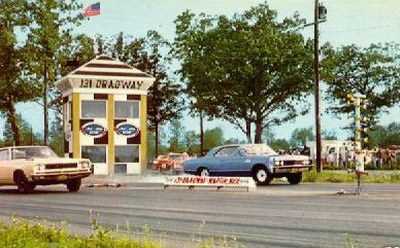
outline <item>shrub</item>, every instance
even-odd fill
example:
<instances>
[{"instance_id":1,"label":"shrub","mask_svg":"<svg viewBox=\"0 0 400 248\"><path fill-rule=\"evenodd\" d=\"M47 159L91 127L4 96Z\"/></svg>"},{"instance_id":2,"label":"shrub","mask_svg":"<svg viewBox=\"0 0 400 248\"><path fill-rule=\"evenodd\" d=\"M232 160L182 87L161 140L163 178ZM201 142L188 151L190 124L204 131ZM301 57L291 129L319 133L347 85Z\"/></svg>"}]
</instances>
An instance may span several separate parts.
<instances>
[{"instance_id":1,"label":"shrub","mask_svg":"<svg viewBox=\"0 0 400 248\"><path fill-rule=\"evenodd\" d=\"M120 236L116 237L104 229L99 228L91 235L87 237L83 236L78 236L68 233L62 225L44 225L40 223L33 223L20 219L13 218L11 225L0 223L0 247L5 248L45 248L52 247L75 248L106 248L110 247L127 248L160 248L161 246L147 239L141 239L135 240Z\"/></svg>"}]
</instances>

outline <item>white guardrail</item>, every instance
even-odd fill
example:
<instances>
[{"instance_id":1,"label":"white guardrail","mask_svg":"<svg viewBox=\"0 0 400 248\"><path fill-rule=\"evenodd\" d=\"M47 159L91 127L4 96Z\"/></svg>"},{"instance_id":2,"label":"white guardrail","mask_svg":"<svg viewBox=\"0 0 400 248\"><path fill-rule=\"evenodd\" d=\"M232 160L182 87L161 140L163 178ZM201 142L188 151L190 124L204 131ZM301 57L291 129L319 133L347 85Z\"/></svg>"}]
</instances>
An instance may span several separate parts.
<instances>
[{"instance_id":1,"label":"white guardrail","mask_svg":"<svg viewBox=\"0 0 400 248\"><path fill-rule=\"evenodd\" d=\"M246 188L248 192L255 191L256 185L253 179L249 177L211 177L189 176L167 176L164 185L164 189L171 187L187 187L190 189L197 187L214 187L218 190L222 188Z\"/></svg>"}]
</instances>

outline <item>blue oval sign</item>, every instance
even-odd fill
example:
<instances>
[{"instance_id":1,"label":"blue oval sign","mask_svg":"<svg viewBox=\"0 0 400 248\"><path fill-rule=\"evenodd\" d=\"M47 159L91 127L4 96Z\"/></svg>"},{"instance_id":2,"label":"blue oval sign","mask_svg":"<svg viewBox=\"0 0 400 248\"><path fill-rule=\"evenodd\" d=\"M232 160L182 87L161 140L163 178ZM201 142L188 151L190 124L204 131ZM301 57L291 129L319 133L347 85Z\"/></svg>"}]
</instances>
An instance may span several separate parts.
<instances>
[{"instance_id":1,"label":"blue oval sign","mask_svg":"<svg viewBox=\"0 0 400 248\"><path fill-rule=\"evenodd\" d=\"M139 129L133 125L129 123L125 122L124 122L122 123L121 123L116 126L116 130L115 130L118 135L121 135L129 137L134 137L138 135L139 131Z\"/></svg>"},{"instance_id":2,"label":"blue oval sign","mask_svg":"<svg viewBox=\"0 0 400 248\"><path fill-rule=\"evenodd\" d=\"M84 124L81 128L82 133L83 133L86 135L97 137L101 137L105 135L106 131L106 129L102 126L99 124L92 122Z\"/></svg>"}]
</instances>

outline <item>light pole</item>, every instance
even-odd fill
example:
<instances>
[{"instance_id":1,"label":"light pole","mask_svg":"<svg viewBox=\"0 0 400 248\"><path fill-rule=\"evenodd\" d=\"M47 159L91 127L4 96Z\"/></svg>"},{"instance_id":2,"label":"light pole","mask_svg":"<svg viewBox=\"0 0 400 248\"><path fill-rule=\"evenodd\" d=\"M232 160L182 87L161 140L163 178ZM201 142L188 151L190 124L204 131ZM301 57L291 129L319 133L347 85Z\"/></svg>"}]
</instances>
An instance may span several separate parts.
<instances>
[{"instance_id":1,"label":"light pole","mask_svg":"<svg viewBox=\"0 0 400 248\"><path fill-rule=\"evenodd\" d=\"M319 0L315 0L314 13L314 22L306 24L300 28L302 28L314 25L314 84L315 118L316 144L316 166L317 172L322 172L321 153L322 148L321 141L321 127L320 104L320 87L319 56L319 23L326 22L327 10L323 5L319 3Z\"/></svg>"},{"instance_id":2,"label":"light pole","mask_svg":"<svg viewBox=\"0 0 400 248\"><path fill-rule=\"evenodd\" d=\"M319 22L318 24L319 18L319 0L315 0L314 21L314 73L315 79L314 77L315 83L314 87L315 93L314 91L315 101L315 118L316 140L316 164L317 172L322 172L321 153L321 134L320 111L320 91L319 78L320 80L319 71Z\"/></svg>"},{"instance_id":3,"label":"light pole","mask_svg":"<svg viewBox=\"0 0 400 248\"><path fill-rule=\"evenodd\" d=\"M323 168L322 166L321 159L321 126L320 103L320 74L319 69L320 65L319 58L319 23L326 21L326 17L327 11L325 7L319 3L319 0L315 0L314 17L314 70L315 76L314 81L315 113L315 119L316 141L316 166L317 172L321 172Z\"/></svg>"}]
</instances>

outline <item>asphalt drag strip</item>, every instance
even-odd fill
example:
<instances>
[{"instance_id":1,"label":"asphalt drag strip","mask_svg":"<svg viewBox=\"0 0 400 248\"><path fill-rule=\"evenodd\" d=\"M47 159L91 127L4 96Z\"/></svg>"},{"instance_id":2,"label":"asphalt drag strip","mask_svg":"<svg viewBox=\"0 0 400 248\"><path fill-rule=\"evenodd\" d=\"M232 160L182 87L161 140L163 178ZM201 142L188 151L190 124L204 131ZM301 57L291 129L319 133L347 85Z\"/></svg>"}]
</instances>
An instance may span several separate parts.
<instances>
[{"instance_id":1,"label":"asphalt drag strip","mask_svg":"<svg viewBox=\"0 0 400 248\"><path fill-rule=\"evenodd\" d=\"M295 186L282 184L259 188L255 192L203 190L171 189L164 190L143 185L117 188L84 188L81 192L73 194L67 193L63 187L40 187L34 194L22 195L11 189L0 189L0 215L6 218L14 214L22 217L48 220L57 222L66 221L72 231L84 234L90 232L93 218L101 225L125 233L140 235L145 227L149 228L153 237L171 247L178 244L188 247L195 247L199 241L212 238L249 247L344 247L348 239L362 247L378 247L399 245L400 235L398 231L400 227L400 185L369 185L363 188L367 191L359 196L334 194L342 188L349 191L354 189L354 185L316 184L306 184Z\"/></svg>"}]
</instances>

